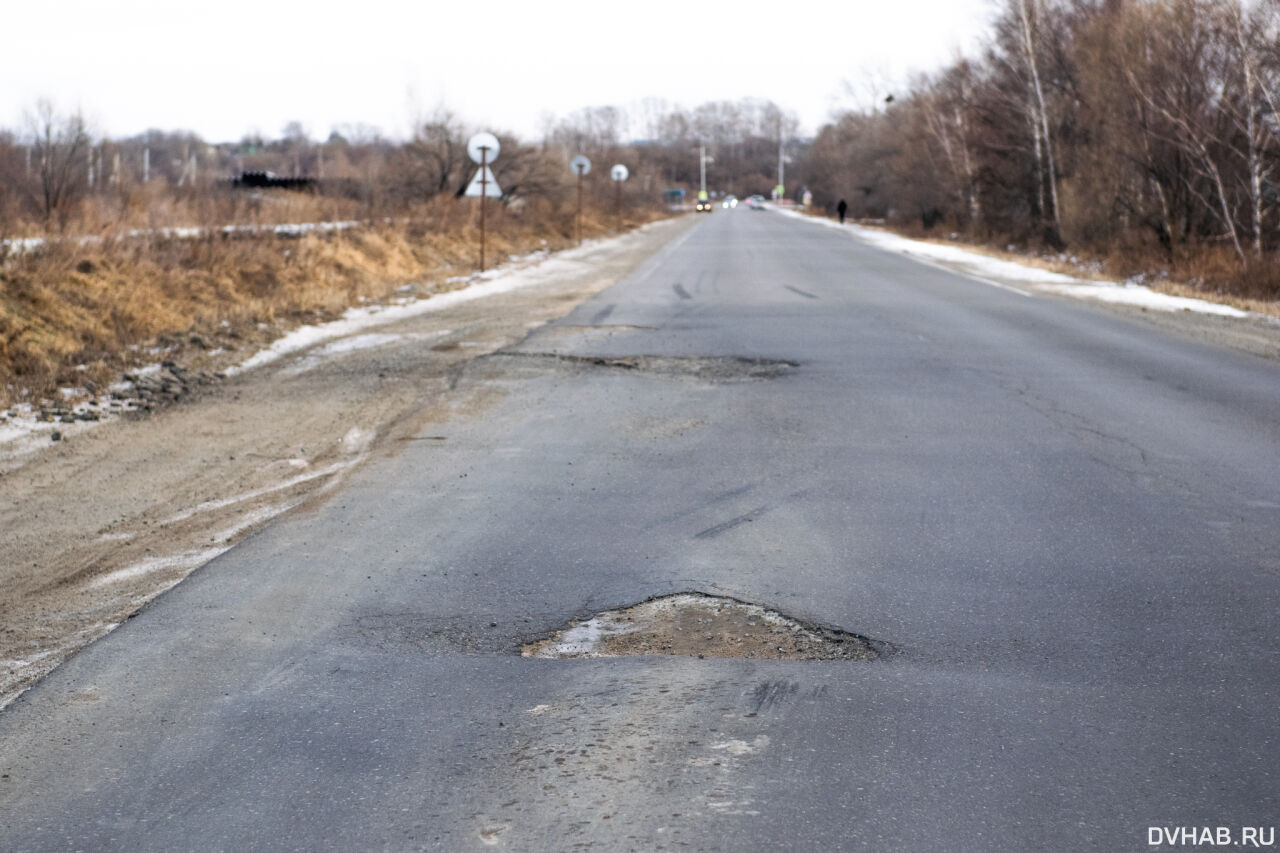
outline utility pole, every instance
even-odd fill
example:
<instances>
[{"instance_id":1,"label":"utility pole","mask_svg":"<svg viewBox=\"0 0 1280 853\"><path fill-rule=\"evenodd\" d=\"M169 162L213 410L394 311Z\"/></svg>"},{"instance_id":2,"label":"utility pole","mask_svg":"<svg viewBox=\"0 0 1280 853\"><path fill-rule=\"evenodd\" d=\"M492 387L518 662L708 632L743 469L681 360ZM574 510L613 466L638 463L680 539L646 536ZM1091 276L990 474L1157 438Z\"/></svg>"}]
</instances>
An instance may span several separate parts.
<instances>
[{"instance_id":1,"label":"utility pole","mask_svg":"<svg viewBox=\"0 0 1280 853\"><path fill-rule=\"evenodd\" d=\"M143 154L143 184L149 183L150 163L150 152L149 147L145 147Z\"/></svg>"},{"instance_id":2,"label":"utility pole","mask_svg":"<svg viewBox=\"0 0 1280 853\"><path fill-rule=\"evenodd\" d=\"M700 143L700 194L699 198L705 198L706 188L706 161L705 144Z\"/></svg>"}]
</instances>

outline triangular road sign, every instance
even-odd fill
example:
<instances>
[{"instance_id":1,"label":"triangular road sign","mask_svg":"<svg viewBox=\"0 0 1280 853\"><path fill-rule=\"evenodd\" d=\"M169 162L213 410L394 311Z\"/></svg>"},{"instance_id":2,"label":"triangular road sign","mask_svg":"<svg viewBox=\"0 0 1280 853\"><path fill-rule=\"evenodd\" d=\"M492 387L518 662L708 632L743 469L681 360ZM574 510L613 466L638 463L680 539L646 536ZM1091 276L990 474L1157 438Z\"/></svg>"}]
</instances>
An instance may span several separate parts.
<instances>
[{"instance_id":1,"label":"triangular road sign","mask_svg":"<svg viewBox=\"0 0 1280 853\"><path fill-rule=\"evenodd\" d=\"M465 191L466 197L481 197L483 193L489 197L501 198L502 192L494 177L492 172L487 166L482 169L478 169L473 179ZM486 182L482 187L482 171Z\"/></svg>"}]
</instances>

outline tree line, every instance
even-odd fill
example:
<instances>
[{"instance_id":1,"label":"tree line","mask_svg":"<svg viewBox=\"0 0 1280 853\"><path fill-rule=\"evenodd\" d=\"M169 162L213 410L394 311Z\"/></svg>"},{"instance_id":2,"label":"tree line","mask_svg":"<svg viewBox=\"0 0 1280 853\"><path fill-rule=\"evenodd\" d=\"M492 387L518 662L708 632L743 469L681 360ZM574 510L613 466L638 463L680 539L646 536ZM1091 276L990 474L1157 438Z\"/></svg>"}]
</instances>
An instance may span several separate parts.
<instances>
[{"instance_id":1,"label":"tree line","mask_svg":"<svg viewBox=\"0 0 1280 853\"><path fill-rule=\"evenodd\" d=\"M1275 298L1280 286L1280 0L1002 0L983 53L958 60L865 108L838 113L811 138L800 139L796 115L768 100L716 101L688 108L655 98L624 107L596 105L547 122L536 141L498 132L503 154L493 167L507 207L564 208L574 196L568 158L585 153L598 166L588 183L588 202L603 207L614 197L607 166L620 161L632 172L624 189L629 203L659 204L665 190L697 188L700 146L710 155L709 189L741 195L770 193L785 158L789 197L808 187L817 206L832 209L845 198L854 217L889 220L920 230L941 228L982 241L1099 256L1114 262L1117 272L1160 269L1180 277ZM344 215L395 216L429 200L460 196L475 169L464 149L471 128L443 107L414 121L408 138L392 139L365 125L340 126L318 140L293 121L274 139L251 135L232 143L208 143L193 134L155 131L122 140L97 139L79 115L59 113L43 102L32 111L24 127L0 132L0 234L95 227L133 210L133 220L166 204L213 218L254 216L253 205L219 192L228 178L247 170L315 178L318 195L339 205Z\"/></svg>"},{"instance_id":2,"label":"tree line","mask_svg":"<svg viewBox=\"0 0 1280 853\"><path fill-rule=\"evenodd\" d=\"M1237 285L1273 296L1280 295L1280 198L1280 0L1003 0L986 49L979 58L960 59L868 109L844 113L820 129L803 159L803 176L818 204L832 208L843 197L855 216L913 222L919 230L941 226L979 238L1059 251L1070 248L1188 271L1217 268Z\"/></svg>"},{"instance_id":3,"label":"tree line","mask_svg":"<svg viewBox=\"0 0 1280 853\"><path fill-rule=\"evenodd\" d=\"M253 215L252 195L231 193L231 179L246 172L305 178L313 195L338 203L344 215L379 217L403 215L432 200L460 198L476 169L466 153L466 140L475 129L443 106L414 120L408 138L392 139L367 124L335 126L325 139L314 139L299 122L288 122L274 139L254 133L230 143L209 143L193 133L155 130L123 139L98 136L80 112L61 112L45 100L30 109L22 127L0 131L0 237L98 230L155 221L158 209L168 211L169 224L196 224L181 219L237 221ZM616 198L607 170L614 163L626 164L632 176L623 188L629 204L660 204L665 190L697 188L700 144L715 158L714 185L718 191L769 192L781 142L795 142L798 118L770 101L754 99L708 103L689 110L655 98L625 108L595 106L547 121L540 139L529 141L507 132L498 132L502 155L491 167L503 192L502 205L518 209L531 203L563 207L575 194L567 163L572 156L585 153L598 167L588 183L588 198L604 208Z\"/></svg>"}]
</instances>

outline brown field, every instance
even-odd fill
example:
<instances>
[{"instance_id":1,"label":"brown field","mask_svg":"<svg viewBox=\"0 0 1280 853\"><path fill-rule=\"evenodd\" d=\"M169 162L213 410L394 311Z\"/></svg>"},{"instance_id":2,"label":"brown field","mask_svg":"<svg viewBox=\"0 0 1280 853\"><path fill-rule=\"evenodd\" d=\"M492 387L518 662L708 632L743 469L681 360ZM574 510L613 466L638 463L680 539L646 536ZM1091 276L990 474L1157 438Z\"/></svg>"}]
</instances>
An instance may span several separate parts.
<instances>
[{"instance_id":1,"label":"brown field","mask_svg":"<svg viewBox=\"0 0 1280 853\"><path fill-rule=\"evenodd\" d=\"M298 324L335 317L351 305L386 299L410 283L419 294L449 288L448 279L478 270L479 229L474 203L440 198L404 217L367 222L349 230L286 238L271 235L172 239L105 235L92 242L70 239L56 240L38 252L12 257L0 265L0 408L26 400L37 402L54 394L59 386L103 385L132 366L189 349L237 348ZM573 217L535 201L516 213L491 202L488 213L487 265L491 267L510 256L573 245ZM638 209L620 217L588 209L583 222L584 238L627 230L659 217L657 212ZM290 205L285 200L267 221L298 222L343 215L344 210ZM171 224L174 216L152 210L154 223Z\"/></svg>"}]
</instances>

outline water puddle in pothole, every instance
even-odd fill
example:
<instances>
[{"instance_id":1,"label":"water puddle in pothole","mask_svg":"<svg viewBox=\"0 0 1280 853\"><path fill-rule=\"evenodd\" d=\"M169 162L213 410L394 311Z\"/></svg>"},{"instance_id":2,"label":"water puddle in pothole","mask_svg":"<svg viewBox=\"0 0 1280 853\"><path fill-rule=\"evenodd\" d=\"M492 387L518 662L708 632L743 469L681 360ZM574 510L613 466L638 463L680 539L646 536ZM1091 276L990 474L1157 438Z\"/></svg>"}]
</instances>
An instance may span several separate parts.
<instances>
[{"instance_id":1,"label":"water puddle in pothole","mask_svg":"<svg viewBox=\"0 0 1280 853\"><path fill-rule=\"evenodd\" d=\"M602 612L586 620L577 620L551 637L524 645L521 653L525 657L553 659L618 657L648 655L677 655L708 658L740 658L810 660L872 660L879 656L871 640L843 631L805 623L766 608L729 598L695 593L683 593L651 599L630 607Z\"/></svg>"}]
</instances>

